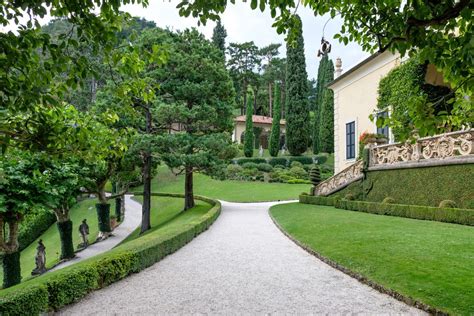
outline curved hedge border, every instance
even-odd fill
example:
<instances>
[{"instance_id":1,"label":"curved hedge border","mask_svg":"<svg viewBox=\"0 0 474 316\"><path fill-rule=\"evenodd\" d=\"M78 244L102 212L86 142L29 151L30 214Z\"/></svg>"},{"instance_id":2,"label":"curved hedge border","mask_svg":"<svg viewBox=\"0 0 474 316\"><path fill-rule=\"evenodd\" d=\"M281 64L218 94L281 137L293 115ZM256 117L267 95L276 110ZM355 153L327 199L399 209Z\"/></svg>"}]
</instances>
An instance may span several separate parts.
<instances>
[{"instance_id":1,"label":"curved hedge border","mask_svg":"<svg viewBox=\"0 0 474 316\"><path fill-rule=\"evenodd\" d=\"M36 213L26 216L20 224L18 240L19 244L19 252L26 248L40 236L52 225L56 222L56 216L52 212L45 210L41 210Z\"/></svg>"},{"instance_id":2,"label":"curved hedge border","mask_svg":"<svg viewBox=\"0 0 474 316\"><path fill-rule=\"evenodd\" d=\"M428 220L474 226L474 210L470 209L450 208L443 208L427 206L395 204L391 204L375 202L346 200L335 197L330 197L303 195L299 196L300 203L309 204L331 206L341 209L364 212L381 215L387 215L403 217L422 220Z\"/></svg>"},{"instance_id":3,"label":"curved hedge border","mask_svg":"<svg viewBox=\"0 0 474 316\"><path fill-rule=\"evenodd\" d=\"M190 223L159 236L155 236L160 230L145 235L117 247L108 252L60 270L49 273L4 290L0 291L0 315L37 315L49 310L57 310L82 298L90 292L120 280L129 275L140 271L152 265L166 256L178 250L199 234L207 229L219 216L221 209L221 205L219 201L199 196L194 197L214 206L206 214ZM180 194L158 194L152 195L176 197L184 197Z\"/></svg>"}]
</instances>

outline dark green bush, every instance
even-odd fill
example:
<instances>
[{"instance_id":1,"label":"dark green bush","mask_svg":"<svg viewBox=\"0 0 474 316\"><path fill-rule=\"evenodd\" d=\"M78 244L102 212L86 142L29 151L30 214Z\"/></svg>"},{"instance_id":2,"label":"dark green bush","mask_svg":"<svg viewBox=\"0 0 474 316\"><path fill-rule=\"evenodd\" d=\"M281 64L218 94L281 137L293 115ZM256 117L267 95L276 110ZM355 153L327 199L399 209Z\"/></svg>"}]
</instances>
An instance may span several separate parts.
<instances>
[{"instance_id":1,"label":"dark green bush","mask_svg":"<svg viewBox=\"0 0 474 316\"><path fill-rule=\"evenodd\" d=\"M296 167L303 168L303 164L301 162L297 161L292 161L290 165L290 168Z\"/></svg>"},{"instance_id":2,"label":"dark green bush","mask_svg":"<svg viewBox=\"0 0 474 316\"><path fill-rule=\"evenodd\" d=\"M344 197L345 200L355 200L355 198L353 194L351 193L347 193Z\"/></svg>"},{"instance_id":3,"label":"dark green bush","mask_svg":"<svg viewBox=\"0 0 474 316\"><path fill-rule=\"evenodd\" d=\"M266 160L263 158L239 158L235 161L237 161L237 164L242 165L249 162L257 164L262 163L266 163Z\"/></svg>"},{"instance_id":4,"label":"dark green bush","mask_svg":"<svg viewBox=\"0 0 474 316\"><path fill-rule=\"evenodd\" d=\"M327 156L325 155L318 155L314 158L316 159L318 165L323 165L327 160Z\"/></svg>"},{"instance_id":5,"label":"dark green bush","mask_svg":"<svg viewBox=\"0 0 474 316\"><path fill-rule=\"evenodd\" d=\"M257 165L257 169L260 171L266 172L270 172L274 169L273 168L270 164L266 163L262 163Z\"/></svg>"},{"instance_id":6,"label":"dark green bush","mask_svg":"<svg viewBox=\"0 0 474 316\"><path fill-rule=\"evenodd\" d=\"M287 168L283 165L276 165L275 164L274 169L284 169Z\"/></svg>"},{"instance_id":7,"label":"dark green bush","mask_svg":"<svg viewBox=\"0 0 474 316\"><path fill-rule=\"evenodd\" d=\"M19 242L20 251L24 249L30 245L34 241L52 225L56 222L56 216L52 212L45 210L39 210L27 215L20 224L18 240Z\"/></svg>"},{"instance_id":8,"label":"dark green bush","mask_svg":"<svg viewBox=\"0 0 474 316\"><path fill-rule=\"evenodd\" d=\"M322 196L304 195L300 195L299 198L300 203L307 204L320 205L331 206L335 206L336 202L340 199L337 197L326 197Z\"/></svg>"},{"instance_id":9,"label":"dark green bush","mask_svg":"<svg viewBox=\"0 0 474 316\"><path fill-rule=\"evenodd\" d=\"M309 175L311 182L314 186L317 186L321 181L321 175L320 168L319 166L315 166L310 170Z\"/></svg>"},{"instance_id":10,"label":"dark green bush","mask_svg":"<svg viewBox=\"0 0 474 316\"><path fill-rule=\"evenodd\" d=\"M243 164L242 163L242 167L245 169L258 169L257 166L259 165L256 163L251 162L247 162Z\"/></svg>"},{"instance_id":11,"label":"dark green bush","mask_svg":"<svg viewBox=\"0 0 474 316\"><path fill-rule=\"evenodd\" d=\"M308 165L313 164L313 160L312 157L304 156L293 156L288 158L290 164L295 161L299 162L304 165Z\"/></svg>"},{"instance_id":12,"label":"dark green bush","mask_svg":"<svg viewBox=\"0 0 474 316\"><path fill-rule=\"evenodd\" d=\"M211 225L220 214L220 203L214 200L196 195L196 199L202 200L214 206L197 220L181 227L177 230L164 235L155 236L154 232L147 234L120 246L104 254L66 268L43 275L0 292L0 315L37 315L50 310L56 310L82 298L91 291L119 280L132 273L136 273L150 266L183 246ZM152 194L159 196L183 197L183 194Z\"/></svg>"},{"instance_id":13,"label":"dark green bush","mask_svg":"<svg viewBox=\"0 0 474 316\"><path fill-rule=\"evenodd\" d=\"M456 208L457 206L455 202L451 200L444 200L440 202L439 207L442 208Z\"/></svg>"},{"instance_id":14,"label":"dark green bush","mask_svg":"<svg viewBox=\"0 0 474 316\"><path fill-rule=\"evenodd\" d=\"M308 172L301 167L295 166L290 169L289 168L288 175L290 176L297 179L301 179L308 180L309 178Z\"/></svg>"},{"instance_id":15,"label":"dark green bush","mask_svg":"<svg viewBox=\"0 0 474 316\"><path fill-rule=\"evenodd\" d=\"M286 167L288 162L287 158L280 158L276 157L274 158L270 158L268 161L268 163L274 167L278 165L282 165L282 166Z\"/></svg>"}]
</instances>

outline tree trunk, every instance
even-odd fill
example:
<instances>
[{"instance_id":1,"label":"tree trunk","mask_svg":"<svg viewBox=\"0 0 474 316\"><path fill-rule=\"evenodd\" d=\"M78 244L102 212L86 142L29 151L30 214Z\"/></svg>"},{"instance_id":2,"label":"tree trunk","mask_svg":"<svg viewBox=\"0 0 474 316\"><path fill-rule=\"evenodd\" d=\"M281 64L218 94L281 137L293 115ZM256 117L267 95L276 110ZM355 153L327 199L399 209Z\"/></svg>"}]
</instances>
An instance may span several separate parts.
<instances>
[{"instance_id":1,"label":"tree trunk","mask_svg":"<svg viewBox=\"0 0 474 316\"><path fill-rule=\"evenodd\" d=\"M143 154L143 160L144 164L143 171L143 179L144 183L143 192L142 218L140 233L144 233L151 228L151 179L152 159L151 152L146 150ZM152 119L150 109L146 107L145 111L146 123L146 133L151 135L152 131Z\"/></svg>"},{"instance_id":2,"label":"tree trunk","mask_svg":"<svg viewBox=\"0 0 474 316\"><path fill-rule=\"evenodd\" d=\"M66 259L70 259L75 257L73 241L73 224L70 219L62 220L58 218L57 226L59 233L61 245L61 253L60 258L61 260Z\"/></svg>"},{"instance_id":3,"label":"tree trunk","mask_svg":"<svg viewBox=\"0 0 474 316\"><path fill-rule=\"evenodd\" d=\"M194 207L195 205L194 197L193 192L193 172L192 167L186 167L185 176L185 203L184 210L187 210Z\"/></svg>"},{"instance_id":4,"label":"tree trunk","mask_svg":"<svg viewBox=\"0 0 474 316\"><path fill-rule=\"evenodd\" d=\"M270 81L268 86L269 96L269 117L273 117L272 112L272 86Z\"/></svg>"},{"instance_id":5,"label":"tree trunk","mask_svg":"<svg viewBox=\"0 0 474 316\"><path fill-rule=\"evenodd\" d=\"M3 254L3 288L7 288L15 285L21 283L21 276L20 255L20 251L16 251Z\"/></svg>"}]
</instances>

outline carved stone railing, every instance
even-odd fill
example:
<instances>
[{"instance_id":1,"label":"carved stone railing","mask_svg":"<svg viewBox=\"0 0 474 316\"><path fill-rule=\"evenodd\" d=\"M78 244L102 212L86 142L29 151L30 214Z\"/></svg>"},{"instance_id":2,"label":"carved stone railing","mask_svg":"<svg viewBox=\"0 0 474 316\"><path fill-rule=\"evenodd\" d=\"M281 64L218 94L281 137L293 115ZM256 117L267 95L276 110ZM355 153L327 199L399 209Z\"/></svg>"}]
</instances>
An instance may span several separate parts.
<instances>
[{"instance_id":1,"label":"carved stone railing","mask_svg":"<svg viewBox=\"0 0 474 316\"><path fill-rule=\"evenodd\" d=\"M370 157L369 170L380 166L413 165L415 166L421 164L435 163L439 164L442 159L444 164L448 160L457 160L464 157L474 158L474 129L470 129L472 130L453 132L431 137L420 138L414 143L399 143L370 147Z\"/></svg>"},{"instance_id":2,"label":"carved stone railing","mask_svg":"<svg viewBox=\"0 0 474 316\"><path fill-rule=\"evenodd\" d=\"M353 164L343 170L330 178L320 183L314 188L313 193L315 195L320 195L325 196L337 191L343 188L353 182L357 181L363 177L363 160L358 160Z\"/></svg>"}]
</instances>

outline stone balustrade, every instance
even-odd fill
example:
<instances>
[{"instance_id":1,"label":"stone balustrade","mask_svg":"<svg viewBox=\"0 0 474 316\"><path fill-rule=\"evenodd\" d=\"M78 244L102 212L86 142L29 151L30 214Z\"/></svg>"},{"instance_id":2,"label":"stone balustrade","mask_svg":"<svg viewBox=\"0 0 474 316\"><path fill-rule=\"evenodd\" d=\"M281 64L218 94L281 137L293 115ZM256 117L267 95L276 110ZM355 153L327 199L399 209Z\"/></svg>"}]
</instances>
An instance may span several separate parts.
<instances>
[{"instance_id":1,"label":"stone balustrade","mask_svg":"<svg viewBox=\"0 0 474 316\"><path fill-rule=\"evenodd\" d=\"M474 129L447 133L430 137L420 138L414 142L398 143L375 146L369 144L369 171L374 170L405 168L411 168L427 166L455 164L474 163ZM363 160L357 160L356 162L332 177L322 182L312 189L312 194L326 196L335 192L358 180L363 178Z\"/></svg>"}]
</instances>

